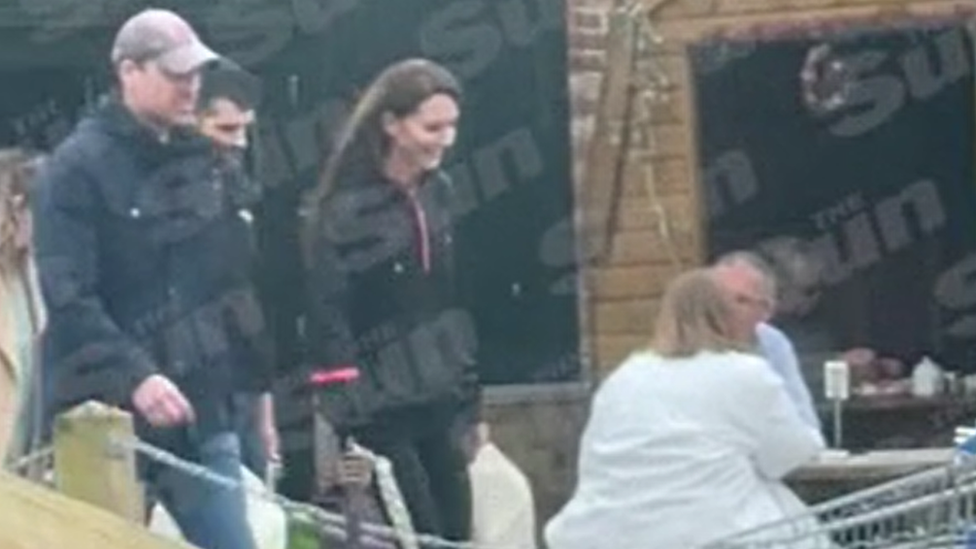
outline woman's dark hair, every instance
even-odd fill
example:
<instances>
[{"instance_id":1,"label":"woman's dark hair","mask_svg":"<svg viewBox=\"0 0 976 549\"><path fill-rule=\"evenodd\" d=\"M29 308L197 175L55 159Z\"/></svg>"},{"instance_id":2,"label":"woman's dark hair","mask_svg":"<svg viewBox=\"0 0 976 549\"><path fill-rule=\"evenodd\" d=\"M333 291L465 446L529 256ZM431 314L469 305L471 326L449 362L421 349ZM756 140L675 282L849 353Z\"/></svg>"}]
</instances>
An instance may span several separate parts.
<instances>
[{"instance_id":1,"label":"woman's dark hair","mask_svg":"<svg viewBox=\"0 0 976 549\"><path fill-rule=\"evenodd\" d=\"M436 95L447 95L460 103L462 95L461 85L451 72L433 61L416 58L397 62L382 71L362 94L338 135L315 188L310 191L305 204L306 218L304 237L307 246L313 231L322 229L321 218L325 204L339 186L339 180L349 175L358 174L363 170L378 170L390 148L389 138L383 128L383 115L388 113L399 119L413 114L426 100Z\"/></svg>"}]
</instances>

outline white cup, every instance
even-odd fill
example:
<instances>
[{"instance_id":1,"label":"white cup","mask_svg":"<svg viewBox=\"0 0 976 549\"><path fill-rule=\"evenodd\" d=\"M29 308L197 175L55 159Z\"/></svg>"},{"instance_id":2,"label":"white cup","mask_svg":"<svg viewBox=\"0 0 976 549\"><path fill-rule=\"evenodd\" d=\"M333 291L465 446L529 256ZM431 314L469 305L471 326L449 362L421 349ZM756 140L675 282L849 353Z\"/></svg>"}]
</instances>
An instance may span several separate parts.
<instances>
[{"instance_id":1,"label":"white cup","mask_svg":"<svg viewBox=\"0 0 976 549\"><path fill-rule=\"evenodd\" d=\"M824 389L826 398L830 400L847 400L850 396L850 370L849 365L844 361L835 360L825 362L824 367Z\"/></svg>"}]
</instances>

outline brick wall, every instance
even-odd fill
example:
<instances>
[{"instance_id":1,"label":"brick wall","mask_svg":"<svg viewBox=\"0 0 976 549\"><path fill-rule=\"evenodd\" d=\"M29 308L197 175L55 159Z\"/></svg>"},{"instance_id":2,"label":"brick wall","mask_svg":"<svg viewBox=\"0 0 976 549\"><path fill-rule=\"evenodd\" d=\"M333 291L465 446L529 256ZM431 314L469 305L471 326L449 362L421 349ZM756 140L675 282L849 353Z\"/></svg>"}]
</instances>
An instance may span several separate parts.
<instances>
[{"instance_id":1,"label":"brick wall","mask_svg":"<svg viewBox=\"0 0 976 549\"><path fill-rule=\"evenodd\" d=\"M702 261L701 229L695 173L688 159L690 116L686 99L678 89L650 105L647 117L633 127L621 189L613 190L609 174L584 173L587 152L595 140L612 141L620 135L594 135L595 115L599 107L600 90L607 73L611 0L579 0L570 2L569 14L570 62L570 87L573 104L573 142L576 161L577 204L586 211L603 208L614 193L619 192L622 198L608 256L590 267L587 274L588 285L583 310L589 311L583 327L598 376L607 373L628 354L648 341L662 288L678 271ZM686 65L681 44L665 43L656 52L668 81L682 83ZM610 127L617 127L623 120L612 120Z\"/></svg>"},{"instance_id":2,"label":"brick wall","mask_svg":"<svg viewBox=\"0 0 976 549\"><path fill-rule=\"evenodd\" d=\"M569 47L569 83L572 113L572 131L575 181L580 182L582 178L583 161L587 145L594 129L595 113L606 62L606 39L609 28L609 12L614 0L567 0L567 16Z\"/></svg>"}]
</instances>

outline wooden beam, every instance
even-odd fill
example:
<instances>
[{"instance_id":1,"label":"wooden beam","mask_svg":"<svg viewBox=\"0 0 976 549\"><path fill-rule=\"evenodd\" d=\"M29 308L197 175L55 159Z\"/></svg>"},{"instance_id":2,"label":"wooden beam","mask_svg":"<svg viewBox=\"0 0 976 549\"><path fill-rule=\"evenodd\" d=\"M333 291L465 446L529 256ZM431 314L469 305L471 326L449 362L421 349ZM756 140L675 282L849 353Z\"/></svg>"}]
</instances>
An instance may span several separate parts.
<instances>
[{"instance_id":1,"label":"wooden beam","mask_svg":"<svg viewBox=\"0 0 976 549\"><path fill-rule=\"evenodd\" d=\"M608 266L665 265L669 265L674 269L678 269L671 261L669 257L670 251L676 253L682 265L689 265L699 260L697 249L692 232L688 230L673 230L667 237L655 228L646 230L621 232L614 235L612 254Z\"/></svg>"},{"instance_id":2,"label":"wooden beam","mask_svg":"<svg viewBox=\"0 0 976 549\"><path fill-rule=\"evenodd\" d=\"M958 0L918 0L909 2L904 0L849 0L843 4L820 7L815 1L810 7L785 5L779 7L765 0L761 5L753 2L750 7L739 4L740 0L732 0L727 2L713 2L714 9L700 14L662 11L654 26L667 40L689 43L697 42L717 33L734 31L740 34L751 27L772 24L780 26L801 26L805 24L815 24L819 21L854 19L866 19L888 15L906 19L914 17L945 17L959 14L961 10L974 9L972 2L962 2ZM691 1L683 4L672 4L672 8L676 9L685 5L691 6L699 3Z\"/></svg>"},{"instance_id":3,"label":"wooden beam","mask_svg":"<svg viewBox=\"0 0 976 549\"><path fill-rule=\"evenodd\" d=\"M660 302L656 299L634 299L625 301L604 301L596 304L594 321L597 331L602 335L629 335L640 336L649 340L652 336L655 317Z\"/></svg>"},{"instance_id":4,"label":"wooden beam","mask_svg":"<svg viewBox=\"0 0 976 549\"><path fill-rule=\"evenodd\" d=\"M6 473L0 471L0 547L14 549L45 549L60 548L83 549L194 549L189 545L166 540L151 533L142 526L106 511Z\"/></svg>"},{"instance_id":5,"label":"wooden beam","mask_svg":"<svg viewBox=\"0 0 976 549\"><path fill-rule=\"evenodd\" d=\"M624 300L659 297L664 287L674 276L674 269L669 265L642 265L638 266L601 268L593 272L593 298L602 303Z\"/></svg>"},{"instance_id":6,"label":"wooden beam","mask_svg":"<svg viewBox=\"0 0 976 549\"><path fill-rule=\"evenodd\" d=\"M631 105L631 84L634 54L635 32L634 23L621 14L615 12L610 15L610 27L607 39L607 68L601 84L595 127L588 149L582 188L582 222L578 232L585 252L585 257L603 258L611 236L606 233L611 230L613 211L613 202L600 199L617 192L615 185L622 160L627 154L622 149L625 144L624 130L628 125L628 118Z\"/></svg>"},{"instance_id":7,"label":"wooden beam","mask_svg":"<svg viewBox=\"0 0 976 549\"><path fill-rule=\"evenodd\" d=\"M691 240L688 251L692 258L687 261L682 259L681 264L684 268L700 264L705 261L707 252L706 236L708 231L708 210L701 181L703 176L699 160L698 112L690 58L686 55L680 57L675 69L674 81L675 89L670 92L678 94L678 90L687 90L676 98L676 107L680 119L687 121L687 131L682 134L682 142L686 151L687 186L690 196L690 206L681 210L669 212L669 219L673 229L678 230L683 223L690 223ZM681 220L682 213L688 217Z\"/></svg>"},{"instance_id":8,"label":"wooden beam","mask_svg":"<svg viewBox=\"0 0 976 549\"><path fill-rule=\"evenodd\" d=\"M672 5L681 4L683 0L644 0L647 15L653 16ZM693 4L706 4L706 2L698 1L692 1Z\"/></svg>"},{"instance_id":9,"label":"wooden beam","mask_svg":"<svg viewBox=\"0 0 976 549\"><path fill-rule=\"evenodd\" d=\"M627 356L636 351L647 348L651 339L648 335L602 335L596 339L595 349L596 353L597 375L603 377L617 367Z\"/></svg>"},{"instance_id":10,"label":"wooden beam","mask_svg":"<svg viewBox=\"0 0 976 549\"><path fill-rule=\"evenodd\" d=\"M621 159L626 153L621 150L623 123L631 106L631 84L634 56L635 26L617 13L611 12L609 19L609 32L605 40L607 67L602 77L597 108L595 114L595 127L587 149L583 175L575 187L578 205L575 215L575 227L582 256L589 259L581 269L581 291L579 303L581 342L580 351L582 356L593 357L597 355L594 343L597 332L593 326L595 300L590 295L592 270L595 265L607 261L612 243L612 235L607 233L612 229L615 205L614 188L623 174L617 174Z\"/></svg>"}]
</instances>

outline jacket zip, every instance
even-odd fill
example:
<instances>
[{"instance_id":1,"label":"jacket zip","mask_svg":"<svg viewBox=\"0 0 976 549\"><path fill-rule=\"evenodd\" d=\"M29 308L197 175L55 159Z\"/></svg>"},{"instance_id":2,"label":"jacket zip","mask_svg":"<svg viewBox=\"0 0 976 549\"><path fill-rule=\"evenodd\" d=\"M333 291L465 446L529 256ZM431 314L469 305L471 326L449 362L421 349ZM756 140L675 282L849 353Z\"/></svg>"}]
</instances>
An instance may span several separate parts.
<instances>
[{"instance_id":1,"label":"jacket zip","mask_svg":"<svg viewBox=\"0 0 976 549\"><path fill-rule=\"evenodd\" d=\"M431 269L431 251L429 230L425 211L417 196L417 190L411 190L407 194L414 217L416 229L416 237L418 241L418 253L424 274L429 274Z\"/></svg>"}]
</instances>

